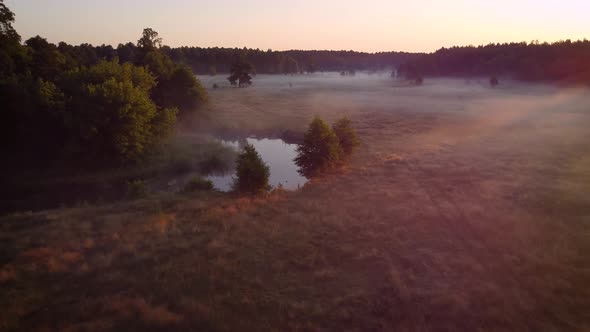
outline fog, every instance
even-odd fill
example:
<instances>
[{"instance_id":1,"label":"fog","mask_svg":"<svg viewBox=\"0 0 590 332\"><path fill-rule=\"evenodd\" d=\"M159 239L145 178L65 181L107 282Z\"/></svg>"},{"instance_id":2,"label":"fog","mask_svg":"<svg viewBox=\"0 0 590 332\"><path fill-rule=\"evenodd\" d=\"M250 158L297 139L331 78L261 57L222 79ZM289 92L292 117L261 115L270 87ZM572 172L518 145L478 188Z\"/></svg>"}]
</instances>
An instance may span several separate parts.
<instances>
[{"instance_id":1,"label":"fog","mask_svg":"<svg viewBox=\"0 0 590 332\"><path fill-rule=\"evenodd\" d=\"M392 79L387 72L369 74L360 72L353 76L342 76L338 73L320 73L300 75L258 75L254 77L252 86L248 88L231 88L224 75L198 77L210 91L211 97L208 113L214 121L212 127L235 130L247 134L281 135L285 132L302 132L310 119L315 115L320 115L331 121L344 115L354 118L360 122L372 116L382 116L393 113L409 113L413 116L433 116L458 121L479 119L487 126L498 126L535 119L548 113L578 112L583 110L590 100L587 88L564 88L547 84L530 84L507 80L500 80L500 85L491 89L487 78L454 79L436 78L427 78L422 86L414 86L402 80ZM212 89L213 84L217 84L220 89ZM201 120L199 124L212 125Z\"/></svg>"},{"instance_id":2,"label":"fog","mask_svg":"<svg viewBox=\"0 0 590 332\"><path fill-rule=\"evenodd\" d=\"M235 140L251 137L266 138L283 138L286 142L297 143L313 116L318 115L330 123L342 116L350 116L363 142L357 157L353 159L352 167L371 168L372 163L379 163L398 158L425 160L439 168L454 167L462 163L474 172L471 176L475 179L485 173L492 177L479 180L492 182L492 187L508 181L539 176L552 186L555 182L556 158L566 168L574 162L588 138L590 94L587 88L568 88L547 84L532 84L502 79L499 86L491 88L486 77L465 79L441 78L425 78L423 86L415 86L405 81L391 78L388 72L370 74L358 72L353 76L342 76L338 73L320 73L300 75L256 75L252 86L247 88L232 88L223 75L198 77L210 93L211 100L206 111L208 121L200 119L183 129L189 132L209 131L214 137ZM213 84L217 84L220 88L212 89ZM355 188L361 192L367 188Z\"/></svg>"}]
</instances>

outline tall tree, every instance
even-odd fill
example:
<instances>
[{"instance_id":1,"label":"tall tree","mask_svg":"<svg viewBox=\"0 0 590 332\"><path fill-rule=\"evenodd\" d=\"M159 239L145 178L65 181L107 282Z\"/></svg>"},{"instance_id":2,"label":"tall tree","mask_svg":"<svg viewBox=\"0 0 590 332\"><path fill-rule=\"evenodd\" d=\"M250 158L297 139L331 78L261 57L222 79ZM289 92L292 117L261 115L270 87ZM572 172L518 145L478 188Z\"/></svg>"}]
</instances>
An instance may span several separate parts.
<instances>
[{"instance_id":1,"label":"tall tree","mask_svg":"<svg viewBox=\"0 0 590 332\"><path fill-rule=\"evenodd\" d=\"M1 38L8 38L12 40L17 40L15 41L20 42L20 36L12 26L15 20L15 16L13 12L4 4L4 0L0 0L0 34Z\"/></svg>"},{"instance_id":2,"label":"tall tree","mask_svg":"<svg viewBox=\"0 0 590 332\"><path fill-rule=\"evenodd\" d=\"M14 23L15 17L14 13L0 0L0 77L7 77L17 72L23 72L27 61L28 63L28 56L26 53L26 49L20 44L21 38L12 26L12 23Z\"/></svg>"},{"instance_id":3,"label":"tall tree","mask_svg":"<svg viewBox=\"0 0 590 332\"><path fill-rule=\"evenodd\" d=\"M160 38L158 32L150 28L145 28L143 31L142 37L138 40L138 47L147 51L154 49L160 48L162 44L162 38Z\"/></svg>"},{"instance_id":4,"label":"tall tree","mask_svg":"<svg viewBox=\"0 0 590 332\"><path fill-rule=\"evenodd\" d=\"M254 68L251 63L247 62L244 56L240 55L235 59L230 68L230 75L228 78L229 82L233 85L237 85L240 87L247 86L251 85L252 76L250 75L254 73Z\"/></svg>"}]
</instances>

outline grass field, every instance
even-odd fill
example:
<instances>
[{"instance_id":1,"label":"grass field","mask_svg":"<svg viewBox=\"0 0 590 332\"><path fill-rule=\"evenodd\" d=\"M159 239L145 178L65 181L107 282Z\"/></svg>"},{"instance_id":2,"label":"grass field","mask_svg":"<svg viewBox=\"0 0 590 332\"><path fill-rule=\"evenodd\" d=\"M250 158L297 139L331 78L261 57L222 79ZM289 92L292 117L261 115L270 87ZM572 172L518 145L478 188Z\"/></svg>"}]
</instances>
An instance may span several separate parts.
<instances>
[{"instance_id":1,"label":"grass field","mask_svg":"<svg viewBox=\"0 0 590 332\"><path fill-rule=\"evenodd\" d=\"M422 87L395 86L388 76L318 74L311 76L257 76L251 88L210 90L209 117L185 122L182 134L212 129L219 133L266 136L299 135L316 113L330 121L347 114L359 132L363 145L348 165L293 192L277 191L256 198L213 192L186 194L163 193L132 201L13 214L0 218L0 331L586 331L590 328L590 91L506 82L494 90L476 80L426 80ZM207 87L224 80L222 76L202 78Z\"/></svg>"}]
</instances>

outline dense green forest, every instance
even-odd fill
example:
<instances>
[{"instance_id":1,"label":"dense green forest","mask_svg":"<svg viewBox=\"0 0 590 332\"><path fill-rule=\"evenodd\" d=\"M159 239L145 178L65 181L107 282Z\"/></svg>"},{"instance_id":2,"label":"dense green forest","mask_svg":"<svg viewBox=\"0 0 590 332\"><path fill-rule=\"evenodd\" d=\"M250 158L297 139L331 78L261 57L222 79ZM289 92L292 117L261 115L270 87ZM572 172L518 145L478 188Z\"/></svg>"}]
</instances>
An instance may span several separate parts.
<instances>
[{"instance_id":1,"label":"dense green forest","mask_svg":"<svg viewBox=\"0 0 590 332\"><path fill-rule=\"evenodd\" d=\"M462 47L443 48L433 53L414 58L399 66L399 73L410 78L418 76L456 76L460 77L479 76L503 76L525 81L547 81L569 83L581 83L590 84L590 40L574 41L567 40L553 43L524 42L519 43L492 44L476 47L471 46Z\"/></svg>"},{"instance_id":2,"label":"dense green forest","mask_svg":"<svg viewBox=\"0 0 590 332\"><path fill-rule=\"evenodd\" d=\"M185 47L173 48L166 46L161 46L160 51L171 58L175 62L186 64L197 74L203 74L214 75L218 73L229 73L232 65L238 57L244 57L254 68L256 73L263 74L284 74L309 73L320 71L366 70L371 71L388 70L422 54L399 52L389 52L369 53L350 51L305 51L299 50L279 51L242 48L218 48ZM135 43L120 44L115 48L109 45L93 46L89 44L74 46L60 43L59 48L87 63L95 63L102 59L108 60L118 57L122 62L133 61L137 56L139 49Z\"/></svg>"},{"instance_id":3,"label":"dense green forest","mask_svg":"<svg viewBox=\"0 0 590 332\"><path fill-rule=\"evenodd\" d=\"M311 73L321 71L365 70L370 71L388 70L420 55L402 52L388 52L370 53L350 51L332 51L312 50L308 51L298 50L280 51L252 49L212 48L186 47L174 48L163 47L163 51L176 61L188 64L195 72L203 74L213 74L217 72L228 72L237 52L243 55L253 65L257 73L279 74ZM131 45L124 46L127 50Z\"/></svg>"},{"instance_id":4,"label":"dense green forest","mask_svg":"<svg viewBox=\"0 0 590 332\"><path fill-rule=\"evenodd\" d=\"M358 70L375 71L396 69L400 75L412 78L417 75L424 76L452 76L461 77L494 75L529 81L562 81L566 83L585 83L590 81L590 41L573 41L567 40L553 43L523 42L460 47L442 48L431 54L396 52L369 53L350 51L306 51L300 50L278 51L241 48L211 48L187 47L171 48L165 45L158 49L173 62L188 65L194 73L211 75L229 73L237 57L245 58L253 67L256 73L279 74L311 73L321 71L341 71ZM120 62L135 62L142 49L134 43L120 44L115 48L109 45L94 46L86 44L76 46L60 43L56 48L68 55L70 60L86 64L95 64L102 60L110 61L115 58L119 58Z\"/></svg>"},{"instance_id":5,"label":"dense green forest","mask_svg":"<svg viewBox=\"0 0 590 332\"><path fill-rule=\"evenodd\" d=\"M62 43L55 45L38 36L21 43L21 38L12 26L15 16L0 0L0 100L2 119L0 131L4 160L3 167L42 167L55 160L91 164L95 166L118 165L136 161L153 146L158 144L172 132L178 115L193 111L207 99L207 95L189 67L175 63L160 48L161 40L155 31L146 28L134 49L133 56L122 60L110 51L108 46L94 47L87 45L73 46Z\"/></svg>"}]
</instances>

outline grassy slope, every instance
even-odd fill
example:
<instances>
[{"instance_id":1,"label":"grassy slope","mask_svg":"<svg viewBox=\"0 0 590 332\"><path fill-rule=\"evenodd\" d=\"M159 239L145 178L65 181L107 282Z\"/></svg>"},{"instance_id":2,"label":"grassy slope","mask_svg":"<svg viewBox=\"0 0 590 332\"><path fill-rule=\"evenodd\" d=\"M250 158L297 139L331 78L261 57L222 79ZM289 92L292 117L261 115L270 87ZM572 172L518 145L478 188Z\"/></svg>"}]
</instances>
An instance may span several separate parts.
<instances>
[{"instance_id":1,"label":"grassy slope","mask_svg":"<svg viewBox=\"0 0 590 332\"><path fill-rule=\"evenodd\" d=\"M0 222L0 290L0 330L58 330L62 331L175 330L250 331L261 330L441 330L583 331L590 328L590 257L590 195L590 166L587 97L574 93L479 92L459 90L441 91L427 85L421 90L399 91L385 97L362 94L349 98L340 90L308 93L305 89L256 96L256 90L214 93L221 117L230 117L257 130L274 127L282 120L281 109L272 107L276 101L284 107L302 105L289 126L298 127L314 113L333 112L337 102L351 115L365 142L349 167L309 184L297 193L276 192L266 197L242 198L219 194L169 195L99 207L57 210L6 217ZM247 113L223 107L245 96ZM319 106L321 95L331 97ZM435 106L438 113L421 111Z\"/></svg>"}]
</instances>

